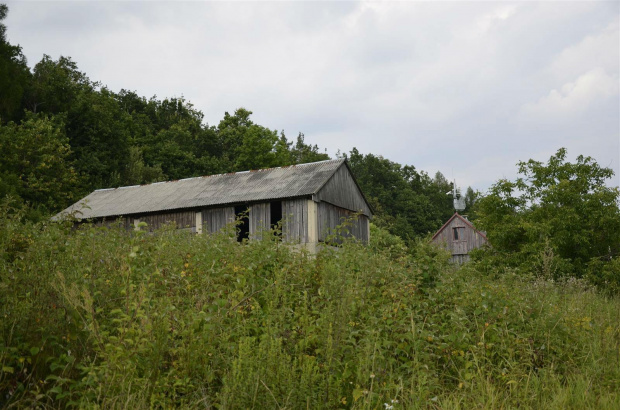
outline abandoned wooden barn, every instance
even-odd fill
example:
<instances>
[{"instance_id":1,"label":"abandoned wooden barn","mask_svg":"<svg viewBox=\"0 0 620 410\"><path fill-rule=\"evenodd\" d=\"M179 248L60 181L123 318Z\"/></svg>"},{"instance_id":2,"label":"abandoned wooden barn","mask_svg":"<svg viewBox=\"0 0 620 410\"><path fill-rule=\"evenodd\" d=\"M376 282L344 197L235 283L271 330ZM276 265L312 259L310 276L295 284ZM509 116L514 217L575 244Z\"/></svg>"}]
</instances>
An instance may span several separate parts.
<instances>
[{"instance_id":1,"label":"abandoned wooden barn","mask_svg":"<svg viewBox=\"0 0 620 410\"><path fill-rule=\"evenodd\" d=\"M347 234L365 242L369 240L369 220L372 216L372 211L357 183L346 160L338 159L276 168L208 176L134 186L96 190L54 217L59 219L71 214L80 221L89 220L98 223L109 223L122 217L126 228L137 227L140 222L146 222L148 229L156 229L168 223L175 223L178 228L191 230L197 233L218 231L237 218L242 218L238 228L238 240L257 237L265 230L281 222L283 241L304 244L313 250L317 243L325 242L335 229L346 218L356 216Z\"/></svg>"},{"instance_id":2,"label":"abandoned wooden barn","mask_svg":"<svg viewBox=\"0 0 620 410\"><path fill-rule=\"evenodd\" d=\"M469 261L469 252L474 249L478 248L488 243L486 236L483 232L477 230L466 218L456 212L435 234L432 238L432 242L436 243L451 252L452 256L452 262L459 263L463 263Z\"/></svg>"}]
</instances>

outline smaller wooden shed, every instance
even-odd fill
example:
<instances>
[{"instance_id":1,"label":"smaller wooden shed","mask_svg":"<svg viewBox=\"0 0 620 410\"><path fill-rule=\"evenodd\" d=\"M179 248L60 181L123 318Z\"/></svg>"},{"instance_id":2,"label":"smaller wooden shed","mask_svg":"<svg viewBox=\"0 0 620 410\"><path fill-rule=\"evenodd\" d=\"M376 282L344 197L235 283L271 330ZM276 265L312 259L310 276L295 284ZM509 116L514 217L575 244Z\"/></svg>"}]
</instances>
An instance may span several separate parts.
<instances>
[{"instance_id":1,"label":"smaller wooden shed","mask_svg":"<svg viewBox=\"0 0 620 410\"><path fill-rule=\"evenodd\" d=\"M483 232L477 230L466 218L456 212L435 234L432 238L433 242L451 252L452 256L452 262L459 263L463 263L469 261L469 252L474 249L479 248L488 243L488 240Z\"/></svg>"},{"instance_id":2,"label":"smaller wooden shed","mask_svg":"<svg viewBox=\"0 0 620 410\"><path fill-rule=\"evenodd\" d=\"M282 238L285 242L302 244L313 252L319 242L330 242L330 236L344 219L353 217L354 221L349 228L347 236L352 236L363 242L369 242L369 220L372 216L372 210L355 180L345 159L338 159L283 167L200 177L136 186L97 190L58 214L52 219L60 219L69 214L81 220L102 224L113 223L121 217L127 229L138 226L140 222L146 222L150 229L155 229L167 223L175 223L177 228L190 230L196 233L213 233L239 218L241 222L238 227L238 240L258 238L265 229L281 224Z\"/></svg>"}]
</instances>

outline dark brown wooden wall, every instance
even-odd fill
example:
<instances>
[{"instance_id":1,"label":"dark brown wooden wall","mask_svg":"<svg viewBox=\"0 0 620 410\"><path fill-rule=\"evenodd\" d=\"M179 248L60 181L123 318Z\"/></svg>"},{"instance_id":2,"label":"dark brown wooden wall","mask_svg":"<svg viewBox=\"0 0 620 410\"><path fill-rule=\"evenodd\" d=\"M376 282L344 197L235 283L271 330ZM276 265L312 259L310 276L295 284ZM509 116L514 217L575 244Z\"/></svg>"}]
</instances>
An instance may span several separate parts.
<instances>
[{"instance_id":1,"label":"dark brown wooden wall","mask_svg":"<svg viewBox=\"0 0 620 410\"><path fill-rule=\"evenodd\" d=\"M333 205L325 202L318 203L318 233L319 241L324 242L332 235L336 232L336 228L344 222L349 220L352 224L345 227L346 229L339 233L344 237L354 237L363 242L367 243L369 239L368 237L369 219L366 215L360 214L354 220L350 220L355 214L354 212Z\"/></svg>"},{"instance_id":2,"label":"dark brown wooden wall","mask_svg":"<svg viewBox=\"0 0 620 410\"><path fill-rule=\"evenodd\" d=\"M363 197L346 165L343 164L325 185L316 195L316 200L328 202L338 207L354 211L360 211L368 217L372 216L371 211Z\"/></svg>"}]
</instances>

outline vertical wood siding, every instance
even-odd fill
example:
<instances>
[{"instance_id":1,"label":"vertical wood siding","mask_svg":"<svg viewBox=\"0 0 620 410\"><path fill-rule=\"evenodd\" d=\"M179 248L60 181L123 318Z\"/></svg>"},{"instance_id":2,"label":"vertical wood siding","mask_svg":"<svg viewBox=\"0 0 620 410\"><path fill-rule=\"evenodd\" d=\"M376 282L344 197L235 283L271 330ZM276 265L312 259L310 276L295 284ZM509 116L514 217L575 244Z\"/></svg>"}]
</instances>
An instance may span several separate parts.
<instances>
[{"instance_id":1,"label":"vertical wood siding","mask_svg":"<svg viewBox=\"0 0 620 410\"><path fill-rule=\"evenodd\" d=\"M290 200L282 201L282 218L283 224L282 229L283 239L285 242L300 243L308 243L308 228L307 224L308 218L308 214L307 199L296 199Z\"/></svg>"},{"instance_id":2,"label":"vertical wood siding","mask_svg":"<svg viewBox=\"0 0 620 410\"><path fill-rule=\"evenodd\" d=\"M468 254L459 254L455 255L452 255L451 261L454 263L461 264L469 261L470 257Z\"/></svg>"},{"instance_id":3,"label":"vertical wood siding","mask_svg":"<svg viewBox=\"0 0 620 410\"><path fill-rule=\"evenodd\" d=\"M449 251L450 251L453 256L453 260L460 263L469 259L468 253L473 249L479 248L488 242L486 238L458 217L454 217L449 224L445 226L432 241L442 246ZM459 240L454 239L454 228L459 228Z\"/></svg>"},{"instance_id":4,"label":"vertical wood siding","mask_svg":"<svg viewBox=\"0 0 620 410\"><path fill-rule=\"evenodd\" d=\"M141 222L146 222L149 231L159 229L165 225L173 222L177 228L182 229L188 228L192 229L195 228L195 211L183 211L181 212L177 212L156 214L142 215L138 218Z\"/></svg>"},{"instance_id":5,"label":"vertical wood siding","mask_svg":"<svg viewBox=\"0 0 620 410\"><path fill-rule=\"evenodd\" d=\"M320 201L328 202L341 208L357 211L361 211L365 216L371 217L371 211L363 197L346 165L342 165L319 192L317 193L316 198Z\"/></svg>"},{"instance_id":6,"label":"vertical wood siding","mask_svg":"<svg viewBox=\"0 0 620 410\"><path fill-rule=\"evenodd\" d=\"M121 217L119 218L105 218L98 220L94 223L96 226L115 227L119 226L120 227L127 230L133 230L133 222L134 218L130 217Z\"/></svg>"},{"instance_id":7,"label":"vertical wood siding","mask_svg":"<svg viewBox=\"0 0 620 410\"><path fill-rule=\"evenodd\" d=\"M202 211L203 229L208 233L214 233L225 227L228 224L234 221L235 219L234 207L226 207L222 208L216 208L206 209Z\"/></svg>"},{"instance_id":8,"label":"vertical wood siding","mask_svg":"<svg viewBox=\"0 0 620 410\"><path fill-rule=\"evenodd\" d=\"M270 229L271 210L270 203L259 203L251 205L249 215L249 220L250 238L261 239L261 233L265 231Z\"/></svg>"},{"instance_id":9,"label":"vertical wood siding","mask_svg":"<svg viewBox=\"0 0 620 410\"><path fill-rule=\"evenodd\" d=\"M346 209L341 208L325 202L318 203L318 233L319 241L324 242L332 235L336 232L336 228L344 222L352 217L355 213ZM369 219L366 215L360 214L357 218L351 221L353 225L346 226L346 230L340 233L344 237L354 237L366 244L369 240L368 235ZM336 238L332 240L337 243L341 241Z\"/></svg>"}]
</instances>

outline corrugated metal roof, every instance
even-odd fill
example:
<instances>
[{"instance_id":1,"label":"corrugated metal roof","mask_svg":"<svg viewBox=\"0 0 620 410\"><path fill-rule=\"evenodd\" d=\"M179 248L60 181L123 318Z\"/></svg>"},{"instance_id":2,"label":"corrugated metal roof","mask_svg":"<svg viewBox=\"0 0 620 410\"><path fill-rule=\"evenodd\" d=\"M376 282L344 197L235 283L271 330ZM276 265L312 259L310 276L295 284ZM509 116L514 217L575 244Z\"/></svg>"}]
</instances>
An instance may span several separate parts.
<instances>
[{"instance_id":1,"label":"corrugated metal roof","mask_svg":"<svg viewBox=\"0 0 620 410\"><path fill-rule=\"evenodd\" d=\"M96 190L78 202L56 215L53 219L58 219L65 215L78 211L75 216L81 219L107 217L175 210L188 208L212 206L307 196L315 194L344 162L344 159L338 159L283 167L191 178L181 180L109 189Z\"/></svg>"}]
</instances>

